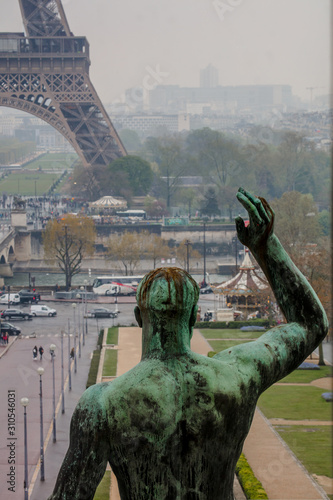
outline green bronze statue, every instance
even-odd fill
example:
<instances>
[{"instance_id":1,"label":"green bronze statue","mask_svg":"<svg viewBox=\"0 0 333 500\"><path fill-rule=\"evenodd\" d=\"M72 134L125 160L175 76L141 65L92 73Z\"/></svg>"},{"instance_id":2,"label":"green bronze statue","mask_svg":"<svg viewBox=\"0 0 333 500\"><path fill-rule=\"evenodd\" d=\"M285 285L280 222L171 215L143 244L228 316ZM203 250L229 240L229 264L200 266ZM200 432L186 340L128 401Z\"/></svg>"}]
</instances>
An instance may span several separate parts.
<instances>
[{"instance_id":1,"label":"green bronze statue","mask_svg":"<svg viewBox=\"0 0 333 500\"><path fill-rule=\"evenodd\" d=\"M84 393L72 417L69 448L58 477L54 491L49 500L91 500L109 462L117 478L121 500L232 500L235 466L250 428L257 401L263 391L298 367L325 337L328 325L325 313L311 286L291 261L273 232L274 214L267 202L240 189L236 195L249 214L250 224L246 228L240 216L235 220L240 241L249 248L268 279L288 323L273 328L255 341L227 349L210 358L191 352L190 342L196 318L199 293L197 284L185 271L175 268L161 268L147 274L138 287L135 314L143 333L142 360L134 368L112 382L94 385Z\"/></svg>"}]
</instances>

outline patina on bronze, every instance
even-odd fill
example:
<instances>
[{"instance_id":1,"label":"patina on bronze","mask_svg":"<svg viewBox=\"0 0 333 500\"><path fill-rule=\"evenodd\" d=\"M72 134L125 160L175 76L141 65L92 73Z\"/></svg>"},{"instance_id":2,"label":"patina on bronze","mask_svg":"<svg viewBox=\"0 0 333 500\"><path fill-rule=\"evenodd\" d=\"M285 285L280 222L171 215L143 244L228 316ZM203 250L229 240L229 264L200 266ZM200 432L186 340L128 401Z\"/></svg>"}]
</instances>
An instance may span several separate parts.
<instances>
[{"instance_id":1,"label":"patina on bronze","mask_svg":"<svg viewBox=\"0 0 333 500\"><path fill-rule=\"evenodd\" d=\"M235 220L240 241L249 248L262 268L289 323L273 328L255 341L230 348L209 359L190 351L190 341L197 311L198 286L185 271L175 268L159 268L145 276L138 289L135 314L143 334L142 359L134 368L111 383L104 383L93 386L84 393L73 415L71 426L70 446L61 468L51 500L78 500L93 499L95 490L102 478L108 461L117 477L121 500L232 500L234 469L249 430L258 398L263 391L296 368L325 337L327 330L327 318L317 297L307 281L291 261L273 232L274 214L265 200L254 197L240 188L236 196L249 213L250 223L246 228L241 217Z\"/></svg>"}]
</instances>

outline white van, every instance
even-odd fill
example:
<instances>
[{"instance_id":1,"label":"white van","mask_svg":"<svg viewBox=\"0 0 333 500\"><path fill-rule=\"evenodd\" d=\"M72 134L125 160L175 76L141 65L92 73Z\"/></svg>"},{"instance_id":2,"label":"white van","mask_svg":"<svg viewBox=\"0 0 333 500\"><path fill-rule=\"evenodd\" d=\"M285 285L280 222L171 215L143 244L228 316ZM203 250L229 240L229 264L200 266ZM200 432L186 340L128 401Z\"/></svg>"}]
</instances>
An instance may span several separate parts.
<instances>
[{"instance_id":1,"label":"white van","mask_svg":"<svg viewBox=\"0 0 333 500\"><path fill-rule=\"evenodd\" d=\"M48 306L40 304L36 305L31 305L30 312L32 315L33 316L47 316L51 317L56 315L57 313L58 312L54 309L48 307Z\"/></svg>"},{"instance_id":2,"label":"white van","mask_svg":"<svg viewBox=\"0 0 333 500\"><path fill-rule=\"evenodd\" d=\"M19 304L20 302L20 295L18 294L9 294L9 298L8 299L8 294L2 294L0 298L0 304L4 305L13 304Z\"/></svg>"}]
</instances>

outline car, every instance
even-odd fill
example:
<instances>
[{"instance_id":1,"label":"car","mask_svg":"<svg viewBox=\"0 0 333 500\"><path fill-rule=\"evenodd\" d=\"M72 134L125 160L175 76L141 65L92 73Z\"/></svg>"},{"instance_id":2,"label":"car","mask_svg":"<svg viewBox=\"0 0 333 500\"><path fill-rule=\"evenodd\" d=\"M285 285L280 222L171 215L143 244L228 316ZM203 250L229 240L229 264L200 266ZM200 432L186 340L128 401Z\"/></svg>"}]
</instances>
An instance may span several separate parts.
<instances>
[{"instance_id":1,"label":"car","mask_svg":"<svg viewBox=\"0 0 333 500\"><path fill-rule=\"evenodd\" d=\"M19 309L7 309L1 312L1 318L4 318L5 320L14 319L18 319L31 320L33 316L29 313Z\"/></svg>"},{"instance_id":2,"label":"car","mask_svg":"<svg viewBox=\"0 0 333 500\"><path fill-rule=\"evenodd\" d=\"M9 334L7 335L17 336L21 334L21 330L10 323L1 321L1 332L3 333L7 332Z\"/></svg>"},{"instance_id":3,"label":"car","mask_svg":"<svg viewBox=\"0 0 333 500\"><path fill-rule=\"evenodd\" d=\"M206 294L211 293L213 292L212 288L208 285L207 286L200 288L200 294Z\"/></svg>"},{"instance_id":4,"label":"car","mask_svg":"<svg viewBox=\"0 0 333 500\"><path fill-rule=\"evenodd\" d=\"M19 291L18 294L20 297L20 302L23 303L34 303L38 304L38 303L40 300L40 294L39 294L34 291L26 290L27 289L23 289Z\"/></svg>"},{"instance_id":5,"label":"car","mask_svg":"<svg viewBox=\"0 0 333 500\"><path fill-rule=\"evenodd\" d=\"M92 317L93 318L104 318L102 317L116 318L118 314L118 313L105 308L94 308L96 309L92 309L92 311L88 311L88 316Z\"/></svg>"},{"instance_id":6,"label":"car","mask_svg":"<svg viewBox=\"0 0 333 500\"><path fill-rule=\"evenodd\" d=\"M37 316L45 316L52 317L56 316L57 312L55 309L49 308L47 305L41 304L37 305L31 305L30 312L34 317Z\"/></svg>"},{"instance_id":7,"label":"car","mask_svg":"<svg viewBox=\"0 0 333 500\"><path fill-rule=\"evenodd\" d=\"M10 294L4 293L6 294L2 294L0 298L0 304L8 305L13 304L19 304L20 302L20 298L19 294L14 293Z\"/></svg>"}]
</instances>

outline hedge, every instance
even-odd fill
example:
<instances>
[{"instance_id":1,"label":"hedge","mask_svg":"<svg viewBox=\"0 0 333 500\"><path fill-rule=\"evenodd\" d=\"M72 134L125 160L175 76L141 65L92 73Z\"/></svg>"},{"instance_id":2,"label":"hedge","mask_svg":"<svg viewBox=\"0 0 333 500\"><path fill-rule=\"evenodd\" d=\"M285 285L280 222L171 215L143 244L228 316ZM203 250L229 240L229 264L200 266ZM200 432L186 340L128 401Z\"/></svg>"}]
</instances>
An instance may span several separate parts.
<instances>
[{"instance_id":1,"label":"hedge","mask_svg":"<svg viewBox=\"0 0 333 500\"><path fill-rule=\"evenodd\" d=\"M236 468L236 474L243 490L247 500L261 500L263 499L268 500L268 497L263 487L261 482L255 477L253 471L247 461L243 453L242 453L237 463Z\"/></svg>"},{"instance_id":2,"label":"hedge","mask_svg":"<svg viewBox=\"0 0 333 500\"><path fill-rule=\"evenodd\" d=\"M263 326L269 328L270 324L268 319L253 319L255 320L241 321L219 322L218 321L202 322L198 322L195 324L195 328L200 328L223 329L239 329L244 326Z\"/></svg>"}]
</instances>

